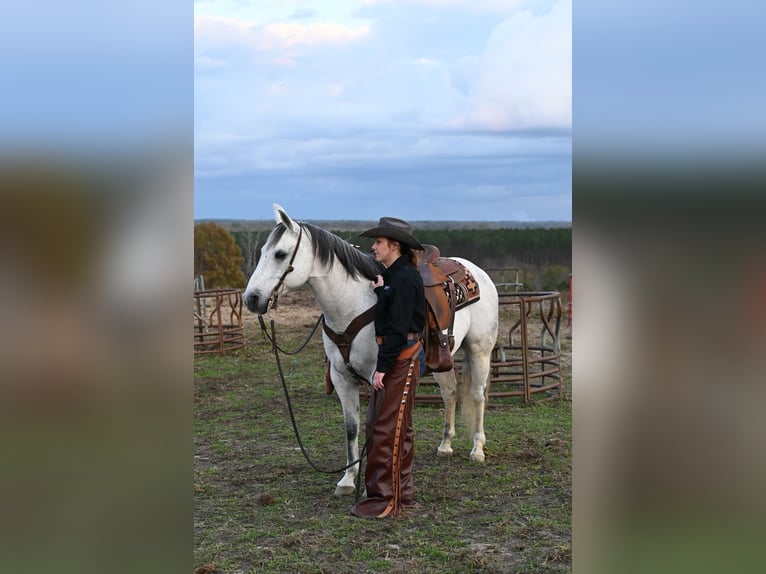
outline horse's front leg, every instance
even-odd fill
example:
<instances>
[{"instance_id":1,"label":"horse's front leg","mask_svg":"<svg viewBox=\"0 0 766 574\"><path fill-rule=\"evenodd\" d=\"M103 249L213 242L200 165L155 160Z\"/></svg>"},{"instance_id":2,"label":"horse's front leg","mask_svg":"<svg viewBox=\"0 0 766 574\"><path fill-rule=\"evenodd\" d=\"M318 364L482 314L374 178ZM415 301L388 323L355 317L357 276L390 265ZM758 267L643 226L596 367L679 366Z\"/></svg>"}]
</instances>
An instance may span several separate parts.
<instances>
[{"instance_id":1,"label":"horse's front leg","mask_svg":"<svg viewBox=\"0 0 766 574\"><path fill-rule=\"evenodd\" d=\"M435 379L439 385L445 408L445 414L443 431L441 443L436 451L440 455L447 456L452 454L453 450L451 446L452 441L456 434L455 427L455 417L457 398L457 381L454 369L441 373L432 373Z\"/></svg>"},{"instance_id":2,"label":"horse's front leg","mask_svg":"<svg viewBox=\"0 0 766 574\"><path fill-rule=\"evenodd\" d=\"M336 384L336 391L341 402L343 412L347 449L347 458L346 465L359 460L359 447L358 440L360 427L359 404L359 386L354 382L345 381ZM343 477L336 485L335 496L346 496L356 494L356 480L360 470L360 464L358 462L345 470Z\"/></svg>"}]
</instances>

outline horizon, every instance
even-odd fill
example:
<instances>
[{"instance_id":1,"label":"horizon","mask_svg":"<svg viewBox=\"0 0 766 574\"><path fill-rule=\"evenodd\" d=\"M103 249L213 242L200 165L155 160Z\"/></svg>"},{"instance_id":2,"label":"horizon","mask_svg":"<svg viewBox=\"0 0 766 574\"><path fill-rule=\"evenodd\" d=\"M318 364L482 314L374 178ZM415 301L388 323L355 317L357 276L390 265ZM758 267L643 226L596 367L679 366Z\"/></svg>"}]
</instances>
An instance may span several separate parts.
<instances>
[{"instance_id":1,"label":"horizon","mask_svg":"<svg viewBox=\"0 0 766 574\"><path fill-rule=\"evenodd\" d=\"M468 229L517 228L561 228L572 227L572 220L545 220L529 221L507 220L456 220L452 219L430 220L412 220L408 220L416 232L418 228L423 229L445 228L445 226ZM194 218L194 224L209 222L215 223L232 231L252 229L272 229L276 224L274 218L266 219L222 218ZM299 222L313 224L320 228L343 227L354 229L371 227L377 224L378 219L295 219Z\"/></svg>"}]
</instances>

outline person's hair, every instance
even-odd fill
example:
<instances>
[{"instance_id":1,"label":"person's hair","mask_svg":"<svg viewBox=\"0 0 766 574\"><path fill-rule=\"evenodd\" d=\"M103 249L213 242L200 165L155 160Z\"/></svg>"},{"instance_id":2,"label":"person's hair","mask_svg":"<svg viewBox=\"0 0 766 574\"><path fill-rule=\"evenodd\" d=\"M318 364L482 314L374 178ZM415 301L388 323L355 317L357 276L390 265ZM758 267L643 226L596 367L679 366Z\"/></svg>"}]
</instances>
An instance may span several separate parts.
<instances>
[{"instance_id":1,"label":"person's hair","mask_svg":"<svg viewBox=\"0 0 766 574\"><path fill-rule=\"evenodd\" d=\"M387 236L386 239L389 243L389 246L393 242L399 246L400 256L406 259L412 266L417 266L418 258L417 253L408 245L396 239L393 239Z\"/></svg>"},{"instance_id":2,"label":"person's hair","mask_svg":"<svg viewBox=\"0 0 766 574\"><path fill-rule=\"evenodd\" d=\"M417 266L418 257L416 251L412 249L409 245L407 245L400 243L400 250L401 256L407 259L412 266Z\"/></svg>"}]
</instances>

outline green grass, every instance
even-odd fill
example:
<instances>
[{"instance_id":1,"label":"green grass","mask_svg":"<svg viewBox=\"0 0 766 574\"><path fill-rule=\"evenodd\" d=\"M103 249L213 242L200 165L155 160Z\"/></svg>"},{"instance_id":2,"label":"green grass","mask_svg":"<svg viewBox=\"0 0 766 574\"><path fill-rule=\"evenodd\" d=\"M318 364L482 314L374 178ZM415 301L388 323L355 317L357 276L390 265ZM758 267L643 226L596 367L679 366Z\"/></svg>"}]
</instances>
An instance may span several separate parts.
<instances>
[{"instance_id":1,"label":"green grass","mask_svg":"<svg viewBox=\"0 0 766 574\"><path fill-rule=\"evenodd\" d=\"M485 417L486 463L469 463L470 440L461 426L453 445L455 454L447 459L436 454L444 421L442 405L417 403L414 414L415 438L415 495L421 507L400 520L359 520L348 513L354 498L335 498L332 493L341 474L319 474L310 468L297 448L273 356L259 333L251 333L248 346L227 356L204 356L195 358L195 567L215 565L215 572L398 573L408 572L433 573L567 572L571 570L571 378L567 373L564 399L503 402L488 409ZM337 396L324 393L324 356L318 336L296 357L281 357L299 429L309 454L323 467L336 468L345 464L345 445L341 411ZM301 342L306 330L285 330L279 343L292 349ZM571 348L571 340L561 342Z\"/></svg>"}]
</instances>

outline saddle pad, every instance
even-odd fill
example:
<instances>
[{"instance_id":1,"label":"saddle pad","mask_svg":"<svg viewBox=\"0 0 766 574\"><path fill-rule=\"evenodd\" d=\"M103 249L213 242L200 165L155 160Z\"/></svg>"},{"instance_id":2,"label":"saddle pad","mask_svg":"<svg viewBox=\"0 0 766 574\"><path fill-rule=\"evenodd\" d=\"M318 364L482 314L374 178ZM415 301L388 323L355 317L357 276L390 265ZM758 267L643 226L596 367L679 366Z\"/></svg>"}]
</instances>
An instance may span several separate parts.
<instances>
[{"instance_id":1,"label":"saddle pad","mask_svg":"<svg viewBox=\"0 0 766 574\"><path fill-rule=\"evenodd\" d=\"M455 299L455 311L460 309L480 299L480 293L479 286L468 269L462 268L462 275L454 275L451 279L447 278L441 283L425 287L425 294L428 306L430 310L429 317L429 325L433 322L438 330L443 330L448 328L452 321L451 308L451 289L454 289ZM460 280L455 280L455 276L459 276Z\"/></svg>"},{"instance_id":2,"label":"saddle pad","mask_svg":"<svg viewBox=\"0 0 766 574\"><path fill-rule=\"evenodd\" d=\"M459 310L464 307L479 300L480 296L480 292L478 284L469 270L465 268L465 273L463 277L459 282L455 283L455 311ZM444 291L449 302L450 291L446 282L443 286Z\"/></svg>"}]
</instances>

